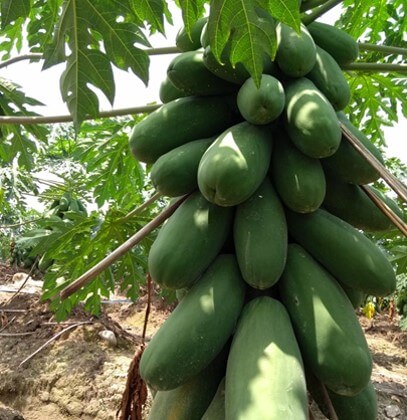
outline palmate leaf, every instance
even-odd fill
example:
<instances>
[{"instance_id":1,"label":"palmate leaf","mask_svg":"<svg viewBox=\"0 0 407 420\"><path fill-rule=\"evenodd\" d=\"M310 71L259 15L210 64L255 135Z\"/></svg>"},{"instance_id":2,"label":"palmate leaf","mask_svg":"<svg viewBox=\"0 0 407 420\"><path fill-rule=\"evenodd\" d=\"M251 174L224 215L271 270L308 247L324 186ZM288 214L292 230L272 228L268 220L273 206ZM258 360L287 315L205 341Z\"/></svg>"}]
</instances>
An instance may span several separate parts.
<instances>
[{"instance_id":1,"label":"palmate leaf","mask_svg":"<svg viewBox=\"0 0 407 420\"><path fill-rule=\"evenodd\" d=\"M1 0L1 28L3 29L10 23L15 21L20 18L25 18L29 16L31 5L31 0Z\"/></svg>"},{"instance_id":2,"label":"palmate leaf","mask_svg":"<svg viewBox=\"0 0 407 420\"><path fill-rule=\"evenodd\" d=\"M263 67L263 55L267 54L274 59L276 48L276 37L274 24L270 20L260 17L252 0L212 0L208 24L208 31L212 50L216 58L220 61L222 52L229 40L231 41L230 58L230 62L234 65L239 62L243 64L249 72L257 85L259 85Z\"/></svg>"},{"instance_id":3,"label":"palmate leaf","mask_svg":"<svg viewBox=\"0 0 407 420\"><path fill-rule=\"evenodd\" d=\"M404 111L407 109L407 88L406 84L400 83L395 83L393 78L383 75L374 73L366 74L356 72L351 74L349 82L352 92L352 101L346 110L353 124L360 127L367 136L375 143L379 145L385 145L386 143L382 128L384 126L393 126L398 120L397 109L397 105L401 103Z\"/></svg>"},{"instance_id":4,"label":"palmate leaf","mask_svg":"<svg viewBox=\"0 0 407 420\"><path fill-rule=\"evenodd\" d=\"M267 0L268 6L264 9L268 10L271 15L279 21L293 28L298 32L300 31L300 13L298 4L298 0Z\"/></svg>"},{"instance_id":5,"label":"palmate leaf","mask_svg":"<svg viewBox=\"0 0 407 420\"><path fill-rule=\"evenodd\" d=\"M179 0L179 5L182 10L182 16L186 32L190 34L192 26L199 18L203 16L205 11L204 6L206 2L205 0Z\"/></svg>"},{"instance_id":6,"label":"palmate leaf","mask_svg":"<svg viewBox=\"0 0 407 420\"><path fill-rule=\"evenodd\" d=\"M50 44L52 40L54 29L59 17L59 13L62 2L62 0L47 0L46 2L42 1L37 1L33 6L30 14L30 18L27 25L27 40L29 44L31 52L43 52L44 46Z\"/></svg>"},{"instance_id":7,"label":"palmate leaf","mask_svg":"<svg viewBox=\"0 0 407 420\"><path fill-rule=\"evenodd\" d=\"M163 0L132 0L132 7L135 14L140 20L142 22L147 21L150 27L150 32L153 33L157 31L165 35L164 28L164 15L168 21L169 15L166 2Z\"/></svg>"},{"instance_id":8,"label":"palmate leaf","mask_svg":"<svg viewBox=\"0 0 407 420\"><path fill-rule=\"evenodd\" d=\"M103 206L106 201L113 200L125 210L143 201L142 191L145 187L146 174L144 169L132 155L128 146L129 119L122 120L104 120L91 124L86 122L82 127L74 158L79 161L85 166L88 173L92 173L95 175L86 181L87 190L92 191L94 198L99 207ZM99 132L98 137L94 136L95 131Z\"/></svg>"},{"instance_id":9,"label":"palmate leaf","mask_svg":"<svg viewBox=\"0 0 407 420\"><path fill-rule=\"evenodd\" d=\"M52 44L46 49L44 67L45 69L66 59L67 66L61 78L61 92L64 100L67 104L77 129L87 115L96 116L98 112L99 101L95 92L89 85L100 90L112 104L115 93L115 86L113 78L112 63L123 70L131 70L147 84L148 78L148 71L149 59L146 53L134 44L150 45L148 41L137 25L139 20L133 13L128 3L115 0L109 2L84 0L64 0L62 11L54 36ZM66 41L70 52L66 58Z\"/></svg>"},{"instance_id":10,"label":"palmate leaf","mask_svg":"<svg viewBox=\"0 0 407 420\"><path fill-rule=\"evenodd\" d=\"M345 0L343 5L344 7L344 13L336 24L343 29L356 39L363 37L363 41L375 43L383 40L383 33L385 33L385 40L390 34L398 33L401 38L405 34L406 24L406 10L407 6L405 0L396 0L389 2L382 0L372 0L368 1L360 0Z\"/></svg>"},{"instance_id":11,"label":"palmate leaf","mask_svg":"<svg viewBox=\"0 0 407 420\"><path fill-rule=\"evenodd\" d=\"M98 262L142 227L145 223L143 219L128 221L123 220L124 213L116 208L109 210L104 219L99 219L94 213L82 220L73 221L69 224L52 225L55 231L60 231L60 235L55 235L52 242L48 248L47 257L54 259L55 263L44 277L44 290L43 299L53 299L52 307L56 312L56 317L60 320L65 318L73 307L81 301L85 301L86 308L94 313L98 313L100 309L100 296L106 296L114 290L115 283L119 281L129 287L128 293L134 300L138 294L138 285L142 283L146 270L146 258L132 258L132 251L115 263L110 270L106 270L89 284L65 301L63 305L56 296L66 286ZM137 247L140 253L145 256L151 244L152 238L145 238Z\"/></svg>"},{"instance_id":12,"label":"palmate leaf","mask_svg":"<svg viewBox=\"0 0 407 420\"><path fill-rule=\"evenodd\" d=\"M33 162L33 153L37 151L37 145L33 139L34 136L39 140L46 141L48 133L48 129L43 126L34 125L30 126L12 125L4 125L1 127L0 150L0 157L6 162L11 162L14 157L18 156L19 165L27 169L31 169ZM43 105L40 102L33 98L28 97L20 90L18 86L9 81L0 78L0 107L2 115L11 116L30 116L38 114L27 110L27 106Z\"/></svg>"}]
</instances>

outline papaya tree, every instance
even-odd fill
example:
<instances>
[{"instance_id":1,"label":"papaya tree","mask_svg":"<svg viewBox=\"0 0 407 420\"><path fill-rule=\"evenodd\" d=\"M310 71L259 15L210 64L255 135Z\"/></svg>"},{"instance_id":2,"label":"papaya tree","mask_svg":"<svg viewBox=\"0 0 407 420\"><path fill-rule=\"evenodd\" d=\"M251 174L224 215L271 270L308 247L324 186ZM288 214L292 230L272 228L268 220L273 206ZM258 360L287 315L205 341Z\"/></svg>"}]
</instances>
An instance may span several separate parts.
<instances>
[{"instance_id":1,"label":"papaya tree","mask_svg":"<svg viewBox=\"0 0 407 420\"><path fill-rule=\"evenodd\" d=\"M147 210L135 215L130 212L155 193L149 178L150 162L141 165L132 155L127 143L131 130L157 108L157 104L121 110L100 111L101 94L113 105L115 94L114 67L128 71L147 84L151 73L150 58L152 54L179 53L193 38L197 22L206 23L206 44L213 62L238 70L245 80L251 76L255 89L261 85L262 75L273 62L282 69L294 67L295 63L283 58L278 46L283 29L298 35L304 26L310 27L334 7L340 12L335 26L357 41L358 54L350 61L338 63L350 89L351 99L343 110L353 125L359 127L378 149L384 150L386 144L383 129L407 117L405 62L406 4L400 0L385 5L378 0L367 3L362 1L308 0L299 4L298 0L264 2L223 0L180 2L177 6L163 0L118 2L53 0L38 2L27 0L1 2L2 61L0 69L22 60L40 61L44 70L59 64L64 66L60 82L60 93L71 114L62 118L44 117L35 112L40 104L38 100L29 97L11 80L0 79L1 172L2 238L3 255L7 256L8 238L29 229L33 254L46 255L56 263L45 274L44 298L52 299L60 317L66 316L74 305L86 297L87 308L98 311L101 295L109 295L118 281L134 300L147 270L147 253L153 240L151 236L80 291L62 302L56 297L59 291L118 246L155 216L167 201L164 196ZM153 48L149 39L154 32L164 34L178 11L182 15L184 40L166 49ZM394 228L389 234L372 237L390 252L400 273L405 270L406 252L402 234ZM50 212L53 201L65 194L93 206L86 216L68 212L64 219L55 218ZM59 176L61 181L41 188L36 172L45 166ZM26 194L39 195L47 209L38 215L27 207ZM394 158L388 165L401 181L406 180L405 164ZM388 193L388 185L381 183L375 186ZM310 32L317 39L318 27Z\"/></svg>"}]
</instances>

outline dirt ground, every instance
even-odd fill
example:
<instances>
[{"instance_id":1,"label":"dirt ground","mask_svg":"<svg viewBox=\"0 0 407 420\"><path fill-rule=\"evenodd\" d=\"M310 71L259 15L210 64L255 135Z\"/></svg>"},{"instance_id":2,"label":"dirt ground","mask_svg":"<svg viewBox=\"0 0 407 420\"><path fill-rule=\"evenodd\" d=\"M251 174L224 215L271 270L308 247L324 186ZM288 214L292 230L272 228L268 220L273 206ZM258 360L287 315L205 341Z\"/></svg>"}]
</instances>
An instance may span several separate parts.
<instances>
[{"instance_id":1,"label":"dirt ground","mask_svg":"<svg viewBox=\"0 0 407 420\"><path fill-rule=\"evenodd\" d=\"M95 320L78 308L64 324L56 324L46 304L39 301L39 291L37 282L30 283L10 302L18 285L13 280L14 269L0 263L0 420L63 420L67 419L104 420L114 419L125 385L128 369L136 348L140 344L146 305L146 297L141 298L135 305L123 299L104 304L102 316ZM365 317L359 317L373 355L374 367L372 379L377 392L379 404L379 420L390 419L407 420L407 333L399 330L396 318L391 323L386 315L381 315L374 319L373 328ZM147 340L151 337L172 310L159 297L154 298L147 330ZM110 341L101 337L101 333L108 330L115 334ZM51 338L55 338L36 354L37 350ZM315 413L316 419L324 419L322 415Z\"/></svg>"}]
</instances>

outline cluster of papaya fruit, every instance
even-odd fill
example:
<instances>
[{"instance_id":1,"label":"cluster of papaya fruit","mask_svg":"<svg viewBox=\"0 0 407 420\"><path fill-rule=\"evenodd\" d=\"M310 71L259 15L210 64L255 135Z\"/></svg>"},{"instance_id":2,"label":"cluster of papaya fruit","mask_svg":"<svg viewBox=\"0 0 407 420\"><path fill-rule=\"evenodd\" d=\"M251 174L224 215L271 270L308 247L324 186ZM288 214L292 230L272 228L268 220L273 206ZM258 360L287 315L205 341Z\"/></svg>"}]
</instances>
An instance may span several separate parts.
<instances>
[{"instance_id":1,"label":"cluster of papaya fruit","mask_svg":"<svg viewBox=\"0 0 407 420\"><path fill-rule=\"evenodd\" d=\"M65 212L69 212L69 211L82 214L86 216L87 215L87 211L81 200L73 198L69 193L65 193L59 198L54 200L50 207L49 215L55 215L63 219L65 216Z\"/></svg>"},{"instance_id":2,"label":"cluster of papaya fruit","mask_svg":"<svg viewBox=\"0 0 407 420\"><path fill-rule=\"evenodd\" d=\"M170 197L189 195L161 229L150 251L148 263L151 278L161 286L177 290L180 303L152 339L141 357L140 374L155 394L149 418L153 420L174 419L254 419L308 419L308 390L324 412L329 416L328 394L339 419L376 419L376 398L371 380L372 358L354 310L367 293L381 297L392 292L396 284L395 273L385 254L360 230L377 231L392 228L391 222L370 201L360 186L377 180L380 176L342 137L340 121L383 163L380 153L341 111L350 100L350 91L340 66L355 60L358 54L357 42L336 27L316 22L302 27L300 35L280 22L277 26L278 51L274 62L266 56L260 86L256 86L243 66L216 62L208 46L204 19L196 23L190 38L181 30L176 43L183 51L172 60L160 91L164 105L135 126L130 137L130 148L138 160L152 164L151 179L157 190ZM396 203L387 201L394 211L399 212Z\"/></svg>"}]
</instances>

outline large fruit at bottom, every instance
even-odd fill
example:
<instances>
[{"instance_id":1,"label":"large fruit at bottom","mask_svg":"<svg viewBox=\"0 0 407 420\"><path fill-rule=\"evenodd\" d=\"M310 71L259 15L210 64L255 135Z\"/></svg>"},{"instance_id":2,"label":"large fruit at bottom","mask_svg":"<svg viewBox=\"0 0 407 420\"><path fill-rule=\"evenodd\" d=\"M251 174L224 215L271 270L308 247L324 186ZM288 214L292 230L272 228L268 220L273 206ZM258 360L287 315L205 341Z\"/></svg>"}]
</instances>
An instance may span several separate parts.
<instances>
[{"instance_id":1,"label":"large fruit at bottom","mask_svg":"<svg viewBox=\"0 0 407 420\"><path fill-rule=\"evenodd\" d=\"M225 398L225 420L296 420L307 419L308 409L305 378L301 356L288 313L280 302L269 297L263 296L250 301L244 308L240 317L229 354L226 373Z\"/></svg>"},{"instance_id":2,"label":"large fruit at bottom","mask_svg":"<svg viewBox=\"0 0 407 420\"><path fill-rule=\"evenodd\" d=\"M237 206L234 224L234 241L238 263L244 280L251 286L258 289L266 289L272 287L278 280L285 266L287 247L287 226L283 207L270 181L266 178L260 187L249 199Z\"/></svg>"},{"instance_id":3,"label":"large fruit at bottom","mask_svg":"<svg viewBox=\"0 0 407 420\"><path fill-rule=\"evenodd\" d=\"M220 206L233 206L243 202L251 196L261 184L267 172L271 158L272 142L270 127L256 126L243 122L224 131L206 151L201 159L198 170L198 186L203 195L210 201Z\"/></svg>"},{"instance_id":4,"label":"large fruit at bottom","mask_svg":"<svg viewBox=\"0 0 407 420\"><path fill-rule=\"evenodd\" d=\"M327 389L327 391L338 420L377 420L377 399L374 387L371 381L361 392L354 396L348 397L337 394ZM307 387L312 397L322 412L328 419L332 418L328 408L321 383L312 375L306 374L307 382Z\"/></svg>"},{"instance_id":5,"label":"large fruit at bottom","mask_svg":"<svg viewBox=\"0 0 407 420\"><path fill-rule=\"evenodd\" d=\"M193 140L210 137L221 132L232 124L235 117L229 98L216 96L210 97L190 97L180 98L163 105L140 122L136 124L130 136L130 147L135 158L143 162L153 163L163 154L181 145Z\"/></svg>"},{"instance_id":6,"label":"large fruit at bottom","mask_svg":"<svg viewBox=\"0 0 407 420\"><path fill-rule=\"evenodd\" d=\"M158 391L154 398L148 420L200 420L211 403L211 401L215 394L220 381L224 375L226 366L227 350L226 348L204 369L191 379L182 385L172 390L166 391ZM216 420L212 418L209 420Z\"/></svg>"},{"instance_id":7,"label":"large fruit at bottom","mask_svg":"<svg viewBox=\"0 0 407 420\"><path fill-rule=\"evenodd\" d=\"M223 348L233 331L244 301L245 286L238 267L236 259L233 255L224 254L218 256L199 280L189 291L155 335L143 353L140 364L140 375L150 387L160 390L168 390L173 389L181 385L197 374L210 363Z\"/></svg>"},{"instance_id":8,"label":"large fruit at bottom","mask_svg":"<svg viewBox=\"0 0 407 420\"><path fill-rule=\"evenodd\" d=\"M333 277L298 244L290 244L288 248L287 263L283 274L279 282L281 298L290 315L305 363L320 380L330 389L342 395L354 395L361 391L369 382L372 366L371 356L362 330L355 315L353 307L347 296Z\"/></svg>"},{"instance_id":9,"label":"large fruit at bottom","mask_svg":"<svg viewBox=\"0 0 407 420\"><path fill-rule=\"evenodd\" d=\"M207 201L199 192L195 192L178 208L161 229L150 250L148 261L148 267L152 279L162 286L174 289L178 289L191 286L214 259L221 249L231 228L234 213L233 208L226 208L215 205Z\"/></svg>"},{"instance_id":10,"label":"large fruit at bottom","mask_svg":"<svg viewBox=\"0 0 407 420\"><path fill-rule=\"evenodd\" d=\"M289 135L294 144L305 154L311 157L318 158L326 157L335 153L339 146L341 138L341 129L334 109L327 99L316 87L311 81L305 78L301 78L289 82L285 85L286 101L286 128Z\"/></svg>"},{"instance_id":11,"label":"large fruit at bottom","mask_svg":"<svg viewBox=\"0 0 407 420\"><path fill-rule=\"evenodd\" d=\"M396 284L396 278L391 264L378 246L355 228L337 217L322 209L309 214L299 214L287 210L287 221L290 235L299 243L317 260L340 282L352 288L361 290L374 296L386 296L394 291Z\"/></svg>"}]
</instances>

